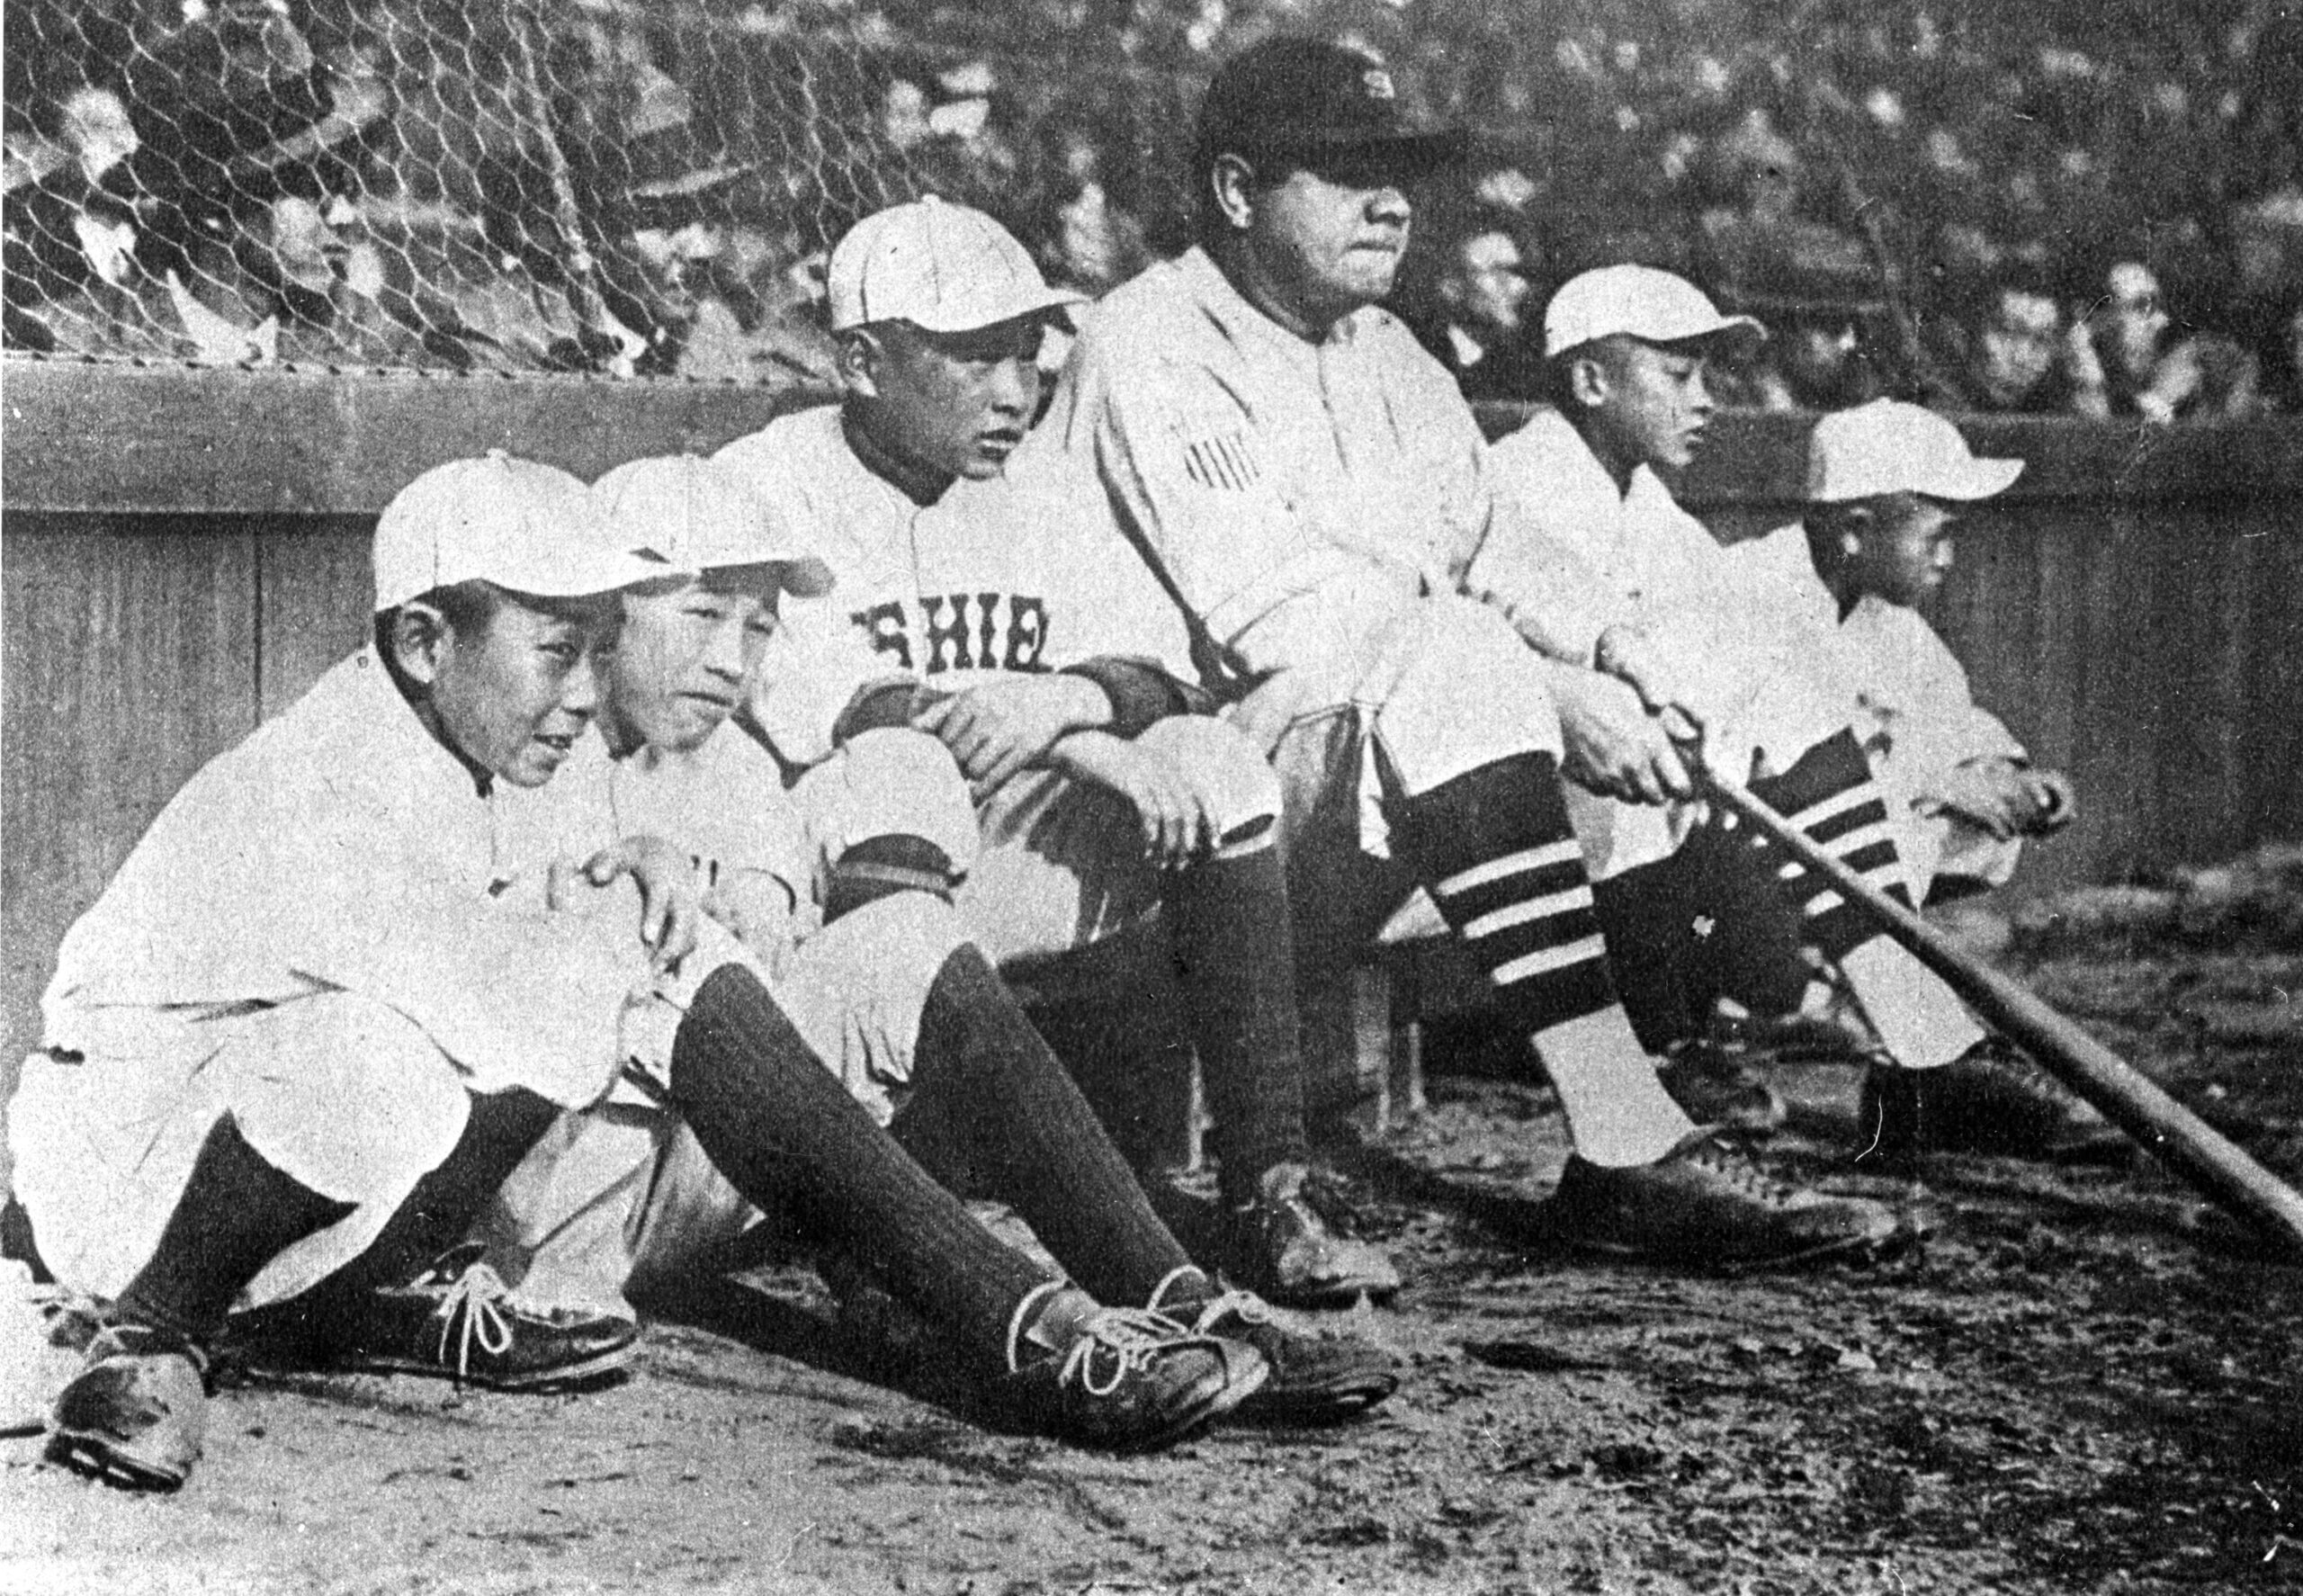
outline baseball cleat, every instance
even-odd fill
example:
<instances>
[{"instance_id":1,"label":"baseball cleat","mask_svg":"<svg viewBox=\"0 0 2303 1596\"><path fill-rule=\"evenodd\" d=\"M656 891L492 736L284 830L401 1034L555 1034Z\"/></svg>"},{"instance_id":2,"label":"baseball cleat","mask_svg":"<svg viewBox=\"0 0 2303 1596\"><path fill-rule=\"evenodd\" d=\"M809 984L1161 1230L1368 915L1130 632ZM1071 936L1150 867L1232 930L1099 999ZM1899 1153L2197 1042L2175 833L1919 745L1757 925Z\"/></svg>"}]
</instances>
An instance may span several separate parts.
<instances>
[{"instance_id":1,"label":"baseball cleat","mask_svg":"<svg viewBox=\"0 0 2303 1596\"><path fill-rule=\"evenodd\" d=\"M1892 1208L1875 1201L1797 1189L1779 1184L1720 1143L1716 1131L1700 1127L1653 1164L1609 1170L1572 1156L1553 1198L1545 1205L1549 1233L1565 1245L1615 1258L1731 1270L1780 1267L1850 1253L1878 1254L1913 1238Z\"/></svg>"},{"instance_id":2,"label":"baseball cleat","mask_svg":"<svg viewBox=\"0 0 2303 1596\"><path fill-rule=\"evenodd\" d=\"M536 1392L594 1381L627 1363L639 1334L637 1323L620 1316L542 1306L522 1300L479 1256L480 1247L469 1242L453 1250L408 1285L370 1292L345 1313L330 1340L330 1367L342 1371L421 1375L503 1391Z\"/></svg>"},{"instance_id":3,"label":"baseball cleat","mask_svg":"<svg viewBox=\"0 0 2303 1596\"><path fill-rule=\"evenodd\" d=\"M1859 1141L1868 1153L1963 1152L2029 1159L2055 1163L2124 1162L2133 1155L2134 1143L2092 1108L2050 1083L2035 1067L1997 1037L1987 1037L1954 1063L1939 1068L1917 1070L1876 1065L1867 1072L1859 1118Z\"/></svg>"},{"instance_id":4,"label":"baseball cleat","mask_svg":"<svg viewBox=\"0 0 2303 1596\"><path fill-rule=\"evenodd\" d=\"M85 1366L61 1392L53 1408L48 1452L50 1458L125 1488L155 1491L180 1489L202 1450L205 1425L207 1357L194 1342L173 1332L129 1323L103 1327L89 1346Z\"/></svg>"},{"instance_id":5,"label":"baseball cleat","mask_svg":"<svg viewBox=\"0 0 2303 1596\"><path fill-rule=\"evenodd\" d=\"M1379 1247L1338 1233L1311 1200L1312 1171L1303 1163L1277 1164L1259 1177L1254 1199L1224 1214L1221 1273L1270 1302L1304 1308L1349 1306L1363 1296L1384 1300L1396 1293L1401 1284L1397 1269Z\"/></svg>"},{"instance_id":6,"label":"baseball cleat","mask_svg":"<svg viewBox=\"0 0 2303 1596\"><path fill-rule=\"evenodd\" d=\"M1082 1321L1067 1344L1044 1349L1020 1333L1020 1325L1042 1295L1035 1292L1018 1309L1008 1351L1008 1372L997 1392L1017 1416L1035 1430L1086 1446L1120 1452L1152 1451L1178 1442L1238 1407L1265 1384L1271 1371L1261 1354L1243 1343L1186 1331L1167 1317L1142 1310L1099 1307Z\"/></svg>"},{"instance_id":7,"label":"baseball cleat","mask_svg":"<svg viewBox=\"0 0 2303 1596\"><path fill-rule=\"evenodd\" d=\"M1340 1421L1364 1414L1388 1398L1401 1384L1392 1358L1376 1348L1341 1336L1318 1337L1283 1326L1268 1304L1252 1293L1238 1290L1218 1291L1200 1270L1178 1269L1154 1294L1149 1308L1189 1333L1218 1337L1254 1348L1270 1366L1270 1377L1235 1409L1240 1418L1298 1422Z\"/></svg>"}]
</instances>

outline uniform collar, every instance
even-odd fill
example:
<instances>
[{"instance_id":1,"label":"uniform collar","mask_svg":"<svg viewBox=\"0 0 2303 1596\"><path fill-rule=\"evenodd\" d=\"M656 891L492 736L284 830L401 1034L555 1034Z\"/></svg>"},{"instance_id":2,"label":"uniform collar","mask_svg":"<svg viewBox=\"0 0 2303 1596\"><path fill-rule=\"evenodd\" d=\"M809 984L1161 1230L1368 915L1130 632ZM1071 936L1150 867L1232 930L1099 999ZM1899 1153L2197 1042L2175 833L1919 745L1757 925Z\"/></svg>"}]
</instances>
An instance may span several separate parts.
<instances>
[{"instance_id":1,"label":"uniform collar","mask_svg":"<svg viewBox=\"0 0 2303 1596\"><path fill-rule=\"evenodd\" d=\"M1321 341L1307 340L1270 318L1239 291L1203 247L1195 245L1176 261L1176 266L1196 302L1232 343L1263 349L1306 372L1314 372L1322 351L1352 345L1365 319L1373 313L1372 308L1358 310L1335 324Z\"/></svg>"}]
</instances>

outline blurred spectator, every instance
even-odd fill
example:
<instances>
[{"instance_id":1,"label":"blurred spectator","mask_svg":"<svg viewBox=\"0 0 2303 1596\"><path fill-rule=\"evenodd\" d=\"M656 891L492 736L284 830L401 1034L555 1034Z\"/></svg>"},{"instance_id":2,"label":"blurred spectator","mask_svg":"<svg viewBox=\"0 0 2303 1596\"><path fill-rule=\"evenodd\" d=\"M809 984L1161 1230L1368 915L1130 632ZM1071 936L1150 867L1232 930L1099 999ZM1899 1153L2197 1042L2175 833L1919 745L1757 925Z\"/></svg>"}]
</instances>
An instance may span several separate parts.
<instances>
[{"instance_id":1,"label":"blurred spectator","mask_svg":"<svg viewBox=\"0 0 2303 1596\"><path fill-rule=\"evenodd\" d=\"M2077 413L2100 418L2133 416L2155 425L2169 425L2182 416L2214 417L2245 413L2254 406L2254 375L2250 359L2230 336L2200 330L2178 331L2164 302L2158 275L2146 264L2132 258L2116 261L2106 275L2103 297L2081 325L2092 348L2100 383L2074 390L2073 405Z\"/></svg>"},{"instance_id":2,"label":"blurred spectator","mask_svg":"<svg viewBox=\"0 0 2303 1596\"><path fill-rule=\"evenodd\" d=\"M1967 314L1937 323L1944 364L1939 390L1931 396L1938 408L1993 412L2075 413L2080 391L2102 387L2101 372L2083 332L2066 327L2056 299L2043 279L2022 267L2009 267L1985 280L1969 300Z\"/></svg>"},{"instance_id":3,"label":"blurred spectator","mask_svg":"<svg viewBox=\"0 0 2303 1596\"><path fill-rule=\"evenodd\" d=\"M1408 318L1423 345L1454 374L1466 399L1531 399L1542 393L1544 362L1529 330L1531 286L1524 251L1509 217L1498 211L1474 211L1451 242L1439 242L1438 267Z\"/></svg>"},{"instance_id":4,"label":"blurred spectator","mask_svg":"<svg viewBox=\"0 0 2303 1596\"><path fill-rule=\"evenodd\" d=\"M1805 303L1777 308L1756 308L1770 335L1743 368L1725 371L1717 388L1723 405L1780 413L1827 411L1852 408L1881 396L1886 387L1869 324L1880 312L1862 304Z\"/></svg>"}]
</instances>

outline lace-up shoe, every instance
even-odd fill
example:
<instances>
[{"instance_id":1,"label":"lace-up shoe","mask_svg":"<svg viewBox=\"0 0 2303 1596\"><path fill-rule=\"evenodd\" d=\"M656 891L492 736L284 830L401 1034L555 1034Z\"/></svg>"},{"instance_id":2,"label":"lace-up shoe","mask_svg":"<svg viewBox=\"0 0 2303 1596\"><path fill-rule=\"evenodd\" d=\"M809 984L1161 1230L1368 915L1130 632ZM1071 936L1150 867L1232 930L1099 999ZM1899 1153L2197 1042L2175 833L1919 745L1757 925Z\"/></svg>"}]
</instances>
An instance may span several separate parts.
<instances>
[{"instance_id":1,"label":"lace-up shoe","mask_svg":"<svg viewBox=\"0 0 2303 1596\"><path fill-rule=\"evenodd\" d=\"M1175 1270L1155 1291L1149 1308L1187 1333L1214 1336L1254 1348L1271 1367L1269 1378L1236 1408L1238 1417L1299 1422L1334 1422L1365 1413L1389 1397L1401 1383L1391 1358L1379 1349L1342 1335L1317 1336L1286 1327L1263 1298L1244 1290L1219 1290L1196 1269Z\"/></svg>"},{"instance_id":2,"label":"lace-up shoe","mask_svg":"<svg viewBox=\"0 0 2303 1596\"><path fill-rule=\"evenodd\" d=\"M1052 1348L1024 1333L1025 1324L1057 1287L1046 1287L1026 1296L1011 1321L1007 1354L1008 1371L999 1393L1018 1418L1044 1433L1112 1451L1148 1451L1172 1445L1237 1407L1266 1382L1270 1369L1260 1354L1246 1345L1186 1331L1166 1317L1143 1310L1101 1307L1088 1315L1062 1345Z\"/></svg>"},{"instance_id":3,"label":"lace-up shoe","mask_svg":"<svg viewBox=\"0 0 2303 1596\"><path fill-rule=\"evenodd\" d=\"M2049 1162L2124 1162L2133 1156L2134 1143L2092 1108L2053 1084L2003 1040L1988 1036L1951 1064L1921 1071L1876 1065L1867 1074L1858 1125L1864 1146L1889 1154L1963 1152L2029 1159Z\"/></svg>"},{"instance_id":4,"label":"lace-up shoe","mask_svg":"<svg viewBox=\"0 0 2303 1596\"><path fill-rule=\"evenodd\" d=\"M182 1486L203 1447L209 1360L202 1348L180 1334L129 1322L102 1327L88 1346L85 1366L58 1395L52 1412L47 1454L58 1462L131 1490L173 1491Z\"/></svg>"},{"instance_id":5,"label":"lace-up shoe","mask_svg":"<svg viewBox=\"0 0 2303 1596\"><path fill-rule=\"evenodd\" d=\"M1878 1202L1791 1188L1767 1179L1755 1166L1721 1144L1715 1132L1698 1128L1657 1162L1627 1168L1601 1168L1573 1156L1546 1209L1552 1236L1570 1246L1613 1257L1736 1270L1788 1265L1845 1253L1879 1253L1911 1236L1893 1209Z\"/></svg>"},{"instance_id":6,"label":"lace-up shoe","mask_svg":"<svg viewBox=\"0 0 2303 1596\"><path fill-rule=\"evenodd\" d=\"M495 1390L537 1391L594 1380L627 1363L639 1332L636 1323L622 1317L533 1305L520 1298L480 1257L478 1245L467 1244L449 1251L423 1274L405 1286L371 1292L343 1314L330 1338L331 1365L343 1370L432 1376Z\"/></svg>"},{"instance_id":7,"label":"lace-up shoe","mask_svg":"<svg viewBox=\"0 0 2303 1596\"><path fill-rule=\"evenodd\" d=\"M1397 1269L1381 1249L1343 1233L1318 1204L1320 1196L1308 1167L1299 1163L1281 1163L1264 1172L1252 1200L1226 1212L1220 1267L1224 1275L1271 1302L1306 1308L1348 1306L1363 1296L1381 1300L1396 1294L1401 1283Z\"/></svg>"}]
</instances>

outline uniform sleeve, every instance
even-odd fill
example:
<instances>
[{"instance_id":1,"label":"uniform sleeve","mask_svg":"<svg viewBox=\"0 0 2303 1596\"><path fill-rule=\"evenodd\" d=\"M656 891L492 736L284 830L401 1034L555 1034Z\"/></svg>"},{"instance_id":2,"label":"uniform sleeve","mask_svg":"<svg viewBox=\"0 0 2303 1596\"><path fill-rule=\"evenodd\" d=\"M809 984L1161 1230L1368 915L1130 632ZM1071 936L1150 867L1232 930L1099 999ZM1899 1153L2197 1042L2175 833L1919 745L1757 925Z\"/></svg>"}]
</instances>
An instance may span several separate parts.
<instances>
[{"instance_id":1,"label":"uniform sleeve","mask_svg":"<svg viewBox=\"0 0 2303 1596\"><path fill-rule=\"evenodd\" d=\"M1486 477L1493 502L1486 534L1465 576L1465 592L1501 611L1531 646L1551 658L1579 666L1591 666L1600 636L1612 626L1636 623L1637 609L1582 555L1554 484L1547 481L1541 454L1525 429L1489 449Z\"/></svg>"}]
</instances>

